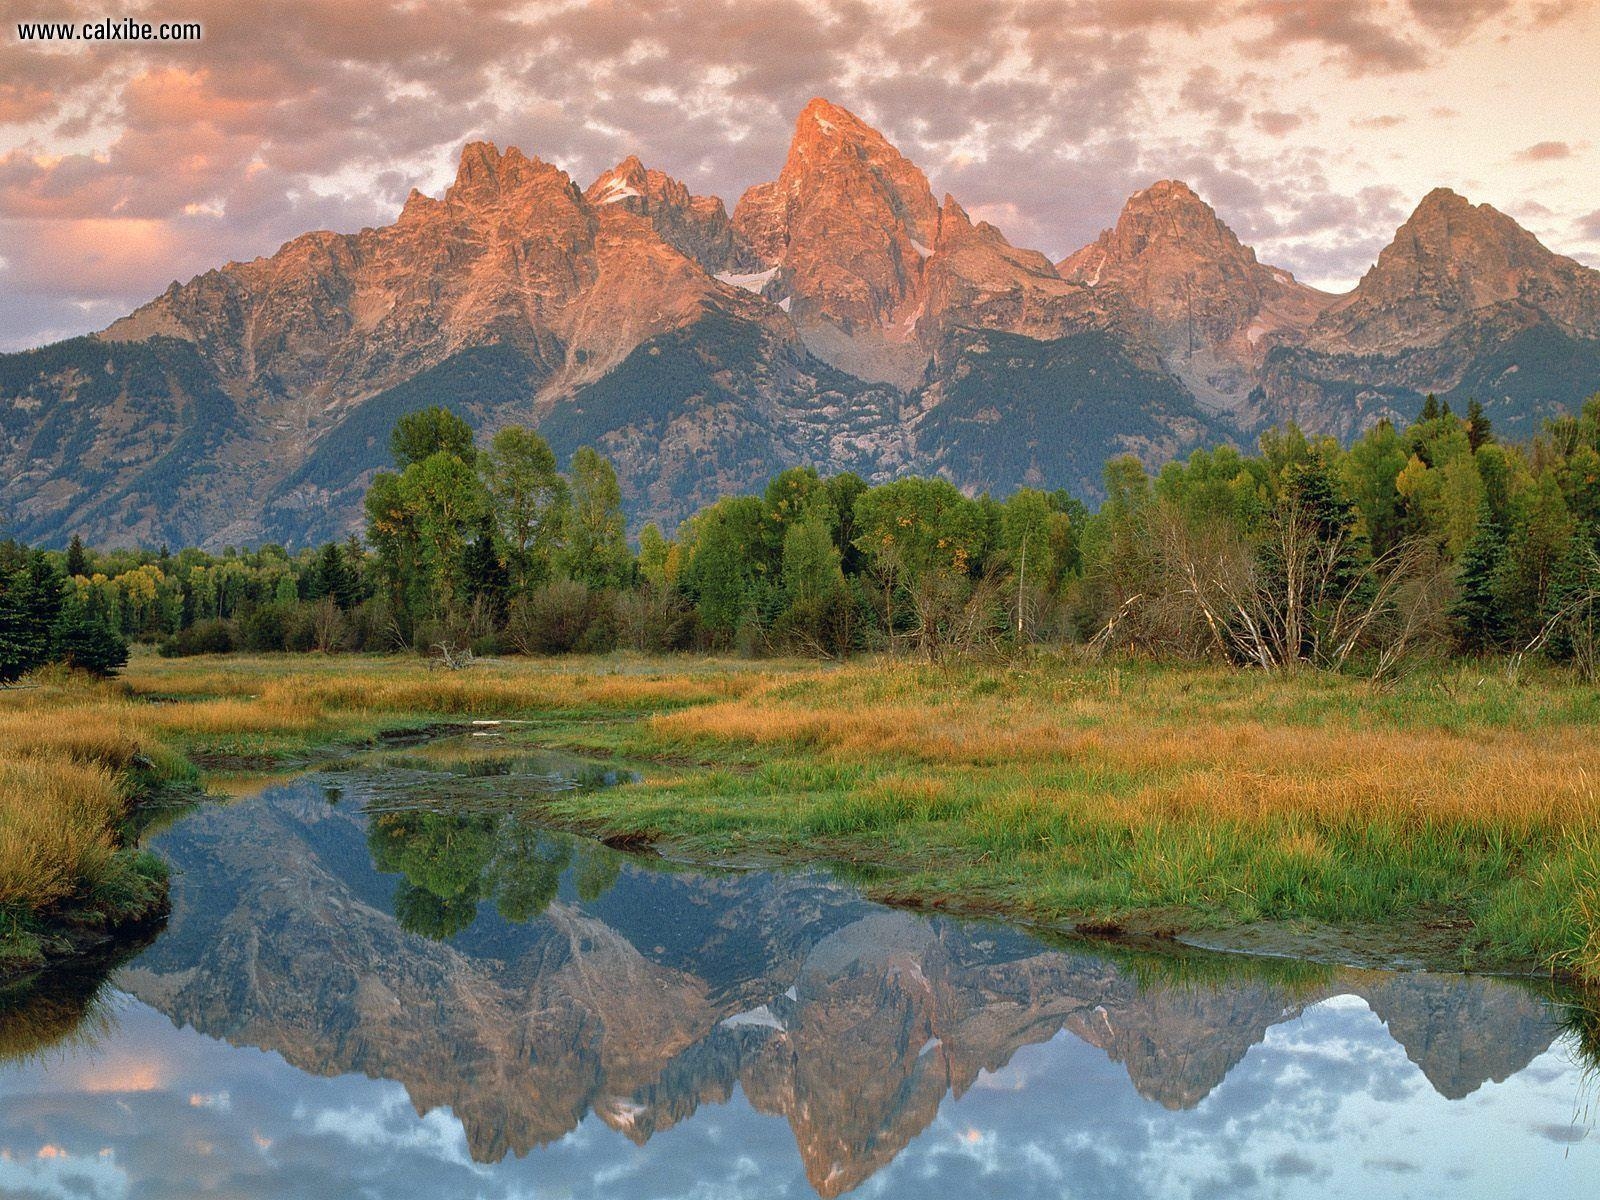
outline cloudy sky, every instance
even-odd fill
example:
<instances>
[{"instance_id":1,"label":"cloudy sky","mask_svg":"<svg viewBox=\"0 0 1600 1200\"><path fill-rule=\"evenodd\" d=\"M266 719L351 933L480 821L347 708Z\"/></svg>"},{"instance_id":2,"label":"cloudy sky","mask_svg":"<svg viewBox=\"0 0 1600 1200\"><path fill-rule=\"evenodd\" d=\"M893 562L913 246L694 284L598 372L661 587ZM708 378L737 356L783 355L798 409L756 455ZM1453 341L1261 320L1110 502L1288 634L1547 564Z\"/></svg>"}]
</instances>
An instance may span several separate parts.
<instances>
[{"instance_id":1,"label":"cloudy sky","mask_svg":"<svg viewBox=\"0 0 1600 1200\"><path fill-rule=\"evenodd\" d=\"M1425 191L1442 184L1511 213L1555 249L1600 266L1600 98L1600 4L1584 0L558 0L170 0L114 6L119 14L203 23L199 44L23 45L17 21L100 18L99 0L0 0L0 348L23 348L99 327L167 285L227 260L252 258L311 228L350 230L391 220L410 186L442 191L463 141L486 137L558 163L583 184L629 152L729 201L779 170L796 111L813 95L825 95L879 126L945 190L1019 242L1061 257L1109 225L1127 194L1163 176L1187 179L1264 258L1329 289L1350 287Z\"/></svg>"}]
</instances>

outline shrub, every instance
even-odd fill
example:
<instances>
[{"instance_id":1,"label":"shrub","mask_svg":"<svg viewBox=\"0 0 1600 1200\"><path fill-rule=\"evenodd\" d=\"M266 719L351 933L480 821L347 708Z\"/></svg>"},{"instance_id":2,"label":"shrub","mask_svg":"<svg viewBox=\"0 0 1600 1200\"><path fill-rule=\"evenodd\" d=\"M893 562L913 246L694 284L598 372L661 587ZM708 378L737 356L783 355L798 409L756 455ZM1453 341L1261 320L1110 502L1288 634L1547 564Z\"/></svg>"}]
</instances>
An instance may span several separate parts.
<instances>
[{"instance_id":1,"label":"shrub","mask_svg":"<svg viewBox=\"0 0 1600 1200\"><path fill-rule=\"evenodd\" d=\"M225 619L209 619L195 624L163 640L158 651L164 657L182 657L205 654L219 654L232 652L236 647L236 632L233 622Z\"/></svg>"},{"instance_id":2,"label":"shrub","mask_svg":"<svg viewBox=\"0 0 1600 1200\"><path fill-rule=\"evenodd\" d=\"M617 595L614 607L618 643L642 652L657 653L688 649L694 644L697 628L697 616L693 607L677 593L647 586Z\"/></svg>"},{"instance_id":3,"label":"shrub","mask_svg":"<svg viewBox=\"0 0 1600 1200\"><path fill-rule=\"evenodd\" d=\"M286 649L286 636L294 605L275 601L257 607L241 617L238 623L238 637L240 648L251 651L280 651Z\"/></svg>"},{"instance_id":4,"label":"shrub","mask_svg":"<svg viewBox=\"0 0 1600 1200\"><path fill-rule=\"evenodd\" d=\"M346 614L348 626L347 642L351 649L361 651L392 651L402 649L407 645L405 631L397 619L393 605L387 597L380 595L367 599Z\"/></svg>"},{"instance_id":5,"label":"shrub","mask_svg":"<svg viewBox=\"0 0 1600 1200\"><path fill-rule=\"evenodd\" d=\"M576 581L563 579L546 584L512 603L507 630L508 640L522 654L566 653L581 648L594 649L596 640L604 640L608 630L593 628L602 621L602 608L609 608L605 596ZM613 628L609 631L614 643L614 622L608 622Z\"/></svg>"}]
</instances>

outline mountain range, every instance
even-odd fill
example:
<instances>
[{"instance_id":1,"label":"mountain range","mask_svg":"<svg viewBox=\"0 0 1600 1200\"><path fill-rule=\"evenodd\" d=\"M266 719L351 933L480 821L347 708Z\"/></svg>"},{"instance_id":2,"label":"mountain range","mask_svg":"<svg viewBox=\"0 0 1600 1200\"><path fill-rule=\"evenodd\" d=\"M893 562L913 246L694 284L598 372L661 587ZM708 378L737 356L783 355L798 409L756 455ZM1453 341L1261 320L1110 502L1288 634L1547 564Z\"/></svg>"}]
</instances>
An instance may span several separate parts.
<instances>
[{"instance_id":1,"label":"mountain range","mask_svg":"<svg viewBox=\"0 0 1600 1200\"><path fill-rule=\"evenodd\" d=\"M719 495L758 488L777 470L800 463L880 481L910 472L942 474L969 491L1065 487L1092 500L1107 457L1133 452L1151 466L1215 441L1245 442L1283 420L1348 440L1381 419L1409 420L1428 391L1459 404L1476 397L1504 434L1520 437L1600 387L1600 273L1551 251L1506 215L1440 188L1426 196L1352 292L1332 296L1262 262L1185 183L1163 180L1131 197L1111 230L1062 261L1010 244L998 229L933 193L924 173L854 114L819 98L804 107L778 178L748 189L733 210L630 156L583 189L556 165L485 142L465 146L454 182L439 199L413 190L393 224L349 234L308 232L267 257L220 267L169 289L101 332L0 358L0 510L15 535L55 545L76 532L97 545L310 543L359 529L361 491L388 459L387 431L403 412L445 403L486 433L511 422L537 426L561 456L592 443L617 464L631 521L672 524Z\"/></svg>"}]
</instances>

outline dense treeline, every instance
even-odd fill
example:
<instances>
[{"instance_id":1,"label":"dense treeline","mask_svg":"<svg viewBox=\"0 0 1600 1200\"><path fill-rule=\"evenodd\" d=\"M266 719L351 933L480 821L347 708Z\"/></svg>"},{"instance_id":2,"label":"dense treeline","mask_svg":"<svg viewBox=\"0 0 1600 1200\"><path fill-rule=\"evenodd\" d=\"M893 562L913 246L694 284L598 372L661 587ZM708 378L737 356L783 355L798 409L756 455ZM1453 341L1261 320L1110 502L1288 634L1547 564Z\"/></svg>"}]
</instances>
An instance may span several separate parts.
<instances>
[{"instance_id":1,"label":"dense treeline","mask_svg":"<svg viewBox=\"0 0 1600 1200\"><path fill-rule=\"evenodd\" d=\"M96 674L111 674L127 662L128 647L104 592L81 586L79 580L68 578L55 557L10 541L0 543L0 685L7 684L48 663L59 663Z\"/></svg>"},{"instance_id":2,"label":"dense treeline","mask_svg":"<svg viewBox=\"0 0 1600 1200\"><path fill-rule=\"evenodd\" d=\"M1129 456L1106 465L1106 500L1094 514L1067 493L1023 489L1006 499L967 496L943 479L906 478L878 486L797 467L776 475L762 494L721 498L667 535L652 525L629 547L614 468L593 449L579 449L563 473L547 442L529 429L506 427L481 448L467 423L440 407L405 415L392 432L394 471L378 474L366 495L366 537L291 554L274 545L247 552L91 553L75 541L65 554L6 550L0 622L31 589L57 597L45 645L66 646L85 622L119 636L158 642L165 651L409 649L462 653L707 649L842 655L861 650L903 648L934 658L1043 641L1128 646L1164 656L1215 656L1265 667L1311 664L1388 671L1413 652L1544 653L1595 673L1600 650L1600 395L1525 446L1501 444L1476 404L1463 416L1431 400L1405 430L1383 421L1348 448L1286 428L1265 434L1254 456L1223 445L1150 473Z\"/></svg>"}]
</instances>

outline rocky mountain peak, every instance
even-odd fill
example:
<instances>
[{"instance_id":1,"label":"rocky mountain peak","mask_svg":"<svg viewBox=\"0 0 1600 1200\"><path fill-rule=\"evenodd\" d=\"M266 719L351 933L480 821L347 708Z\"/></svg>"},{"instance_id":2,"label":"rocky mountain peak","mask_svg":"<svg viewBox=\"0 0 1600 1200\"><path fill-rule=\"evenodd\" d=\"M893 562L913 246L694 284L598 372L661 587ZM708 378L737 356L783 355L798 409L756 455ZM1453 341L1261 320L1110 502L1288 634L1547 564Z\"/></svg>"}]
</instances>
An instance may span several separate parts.
<instances>
[{"instance_id":1,"label":"rocky mountain peak","mask_svg":"<svg viewBox=\"0 0 1600 1200\"><path fill-rule=\"evenodd\" d=\"M508 147L502 153L492 141L468 143L463 149L454 183L446 190L446 204L474 207L523 196L536 189L556 189L575 193L575 187L564 171L535 157L529 157L515 147Z\"/></svg>"},{"instance_id":2,"label":"rocky mountain peak","mask_svg":"<svg viewBox=\"0 0 1600 1200\"><path fill-rule=\"evenodd\" d=\"M742 238L736 237L731 220L721 199L692 195L686 184L661 171L647 168L636 155L630 155L593 182L584 194L586 202L598 211L608 209L630 212L647 219L664 240L711 274L755 270L757 260Z\"/></svg>"},{"instance_id":3,"label":"rocky mountain peak","mask_svg":"<svg viewBox=\"0 0 1600 1200\"><path fill-rule=\"evenodd\" d=\"M1506 314L1514 323L1545 319L1568 331L1591 330L1600 319L1600 274L1549 250L1513 219L1487 204L1474 204L1450 189L1440 187L1426 195L1352 293L1331 307L1312 332L1320 346L1341 352L1370 353L1399 347L1437 344L1469 321L1481 321L1490 310L1507 305L1518 311Z\"/></svg>"},{"instance_id":4,"label":"rocky mountain peak","mask_svg":"<svg viewBox=\"0 0 1600 1200\"><path fill-rule=\"evenodd\" d=\"M800 112L780 182L788 192L812 182L831 182L846 189L858 187L887 207L891 221L930 245L937 233L938 208L925 174L894 147L881 133L845 109L816 97ZM823 198L848 201L853 196L847 191Z\"/></svg>"},{"instance_id":5,"label":"rocky mountain peak","mask_svg":"<svg viewBox=\"0 0 1600 1200\"><path fill-rule=\"evenodd\" d=\"M1288 272L1261 264L1255 254L1186 182L1165 179L1129 197L1114 227L1058 265L1064 278L1119 294L1143 319L1169 368L1205 403L1220 410L1240 410L1253 387L1252 375L1273 343L1298 339L1333 298L1299 283Z\"/></svg>"},{"instance_id":6,"label":"rocky mountain peak","mask_svg":"<svg viewBox=\"0 0 1600 1200\"><path fill-rule=\"evenodd\" d=\"M946 193L940 205L938 234L934 244L935 249L942 252L974 230L969 214L951 193Z\"/></svg>"},{"instance_id":7,"label":"rocky mountain peak","mask_svg":"<svg viewBox=\"0 0 1600 1200\"><path fill-rule=\"evenodd\" d=\"M1241 277L1248 277L1258 264L1253 250L1243 245L1212 208L1182 181L1163 180L1129 197L1114 227L1104 232L1096 242L1070 256L1059 265L1066 277L1097 285L1107 269L1125 278L1132 270L1157 276L1191 272L1202 264Z\"/></svg>"},{"instance_id":8,"label":"rocky mountain peak","mask_svg":"<svg viewBox=\"0 0 1600 1200\"><path fill-rule=\"evenodd\" d=\"M734 227L766 266L779 272L768 293L782 298L811 350L827 361L863 378L907 383L919 376L924 355L910 343L920 302L923 265L939 235L939 209L925 175L877 131L846 110L819 97L801 111L785 163L776 182L749 189L734 212Z\"/></svg>"},{"instance_id":9,"label":"rocky mountain peak","mask_svg":"<svg viewBox=\"0 0 1600 1200\"><path fill-rule=\"evenodd\" d=\"M1382 253L1374 271L1384 268L1386 256L1390 267L1418 263L1427 258L1449 258L1460 264L1502 259L1508 265L1538 268L1557 258L1514 220L1487 204L1475 205L1451 189L1440 187L1429 192L1398 231L1391 245Z\"/></svg>"},{"instance_id":10,"label":"rocky mountain peak","mask_svg":"<svg viewBox=\"0 0 1600 1200\"><path fill-rule=\"evenodd\" d=\"M585 199L592 205L620 204L641 212L648 211L651 188L651 174L636 155L629 155L594 181L585 192ZM676 181L656 171L658 196L668 191ZM637 201L641 203L629 205L628 201ZM687 188L682 188L683 194L687 196Z\"/></svg>"}]
</instances>

